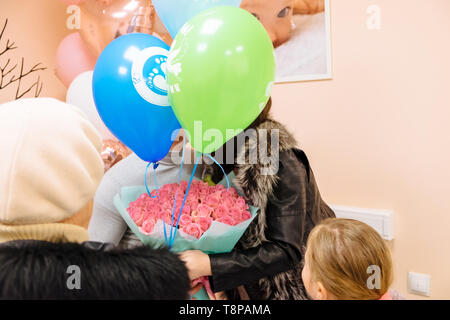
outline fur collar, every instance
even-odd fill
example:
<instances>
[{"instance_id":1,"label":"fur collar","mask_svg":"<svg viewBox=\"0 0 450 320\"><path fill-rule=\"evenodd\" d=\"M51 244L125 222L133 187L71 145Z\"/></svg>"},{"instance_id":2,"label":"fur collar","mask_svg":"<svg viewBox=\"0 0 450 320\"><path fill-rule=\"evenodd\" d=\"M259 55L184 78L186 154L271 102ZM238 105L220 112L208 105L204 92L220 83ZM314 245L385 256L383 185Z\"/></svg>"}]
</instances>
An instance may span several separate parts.
<instances>
[{"instance_id":1,"label":"fur collar","mask_svg":"<svg viewBox=\"0 0 450 320\"><path fill-rule=\"evenodd\" d=\"M257 163L252 163L238 164L235 170L237 173L234 181L239 190L251 204L260 209L257 219L257 223L252 223L242 240L241 245L245 248L249 248L259 246L262 242L267 241L265 236L266 220L266 215L265 208L267 207L268 199L273 195L273 191L278 181L277 173L279 164L278 153L294 148L297 144L293 136L287 131L283 125L273 120L268 120L256 127L257 139L249 139L244 148L241 148L238 153L238 159L244 159L245 155L258 154L258 159Z\"/></svg>"},{"instance_id":2,"label":"fur collar","mask_svg":"<svg viewBox=\"0 0 450 320\"><path fill-rule=\"evenodd\" d=\"M276 121L271 119L267 119L258 126L252 132L245 131L236 137L233 142L238 145L234 163L235 178L233 182L240 194L244 196L249 203L260 209L256 222L251 224L245 234L239 243L245 248L249 248L258 246L265 241L266 215L265 210L269 198L273 195L273 191L278 181L278 177L276 173L278 170L278 154L280 152L292 149L297 146L297 142L291 133L287 131L283 125ZM218 180L223 176L220 168L217 165L213 164L204 167L203 176L210 175ZM248 137L245 142L239 145L239 141L244 141L244 136ZM254 161L256 156L258 161Z\"/></svg>"},{"instance_id":3,"label":"fur collar","mask_svg":"<svg viewBox=\"0 0 450 320\"><path fill-rule=\"evenodd\" d=\"M240 246L245 249L256 247L267 241L265 233L267 223L266 218L266 210L268 201L273 194L279 179L277 174L279 163L278 156L281 152L297 148L297 142L293 136L283 125L276 121L268 119L257 127L252 136L246 131L240 135L249 135L249 139L237 147L237 154L234 167L235 177L233 182L240 194L244 196L248 202L259 209L258 217L252 222L239 242ZM259 280L257 286L262 299L277 299L281 300L294 299L307 299L301 279L302 266L300 265L289 271L270 277L266 277ZM210 175L219 181L222 174L221 170L217 165L213 164L204 167L203 176ZM245 159L250 160L254 154L258 154L258 161L241 161ZM233 141L239 140L239 136Z\"/></svg>"}]
</instances>

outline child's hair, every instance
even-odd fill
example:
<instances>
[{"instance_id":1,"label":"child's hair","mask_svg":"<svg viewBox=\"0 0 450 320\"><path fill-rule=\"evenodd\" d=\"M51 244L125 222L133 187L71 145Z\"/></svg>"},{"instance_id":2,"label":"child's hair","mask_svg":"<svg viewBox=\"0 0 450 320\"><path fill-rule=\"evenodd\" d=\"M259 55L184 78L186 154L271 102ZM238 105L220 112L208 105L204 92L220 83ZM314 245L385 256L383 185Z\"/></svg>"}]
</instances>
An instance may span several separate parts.
<instances>
[{"instance_id":1,"label":"child's hair","mask_svg":"<svg viewBox=\"0 0 450 320\"><path fill-rule=\"evenodd\" d=\"M340 300L377 300L388 291L392 281L392 261L389 249L379 234L371 227L364 223L355 220L330 218L325 220L311 231L307 243L307 261L311 276L311 280L321 282L325 289ZM368 280L374 272L369 266L379 267L380 275L378 288L375 282ZM367 282L375 284L375 288L371 289Z\"/></svg>"}]
</instances>

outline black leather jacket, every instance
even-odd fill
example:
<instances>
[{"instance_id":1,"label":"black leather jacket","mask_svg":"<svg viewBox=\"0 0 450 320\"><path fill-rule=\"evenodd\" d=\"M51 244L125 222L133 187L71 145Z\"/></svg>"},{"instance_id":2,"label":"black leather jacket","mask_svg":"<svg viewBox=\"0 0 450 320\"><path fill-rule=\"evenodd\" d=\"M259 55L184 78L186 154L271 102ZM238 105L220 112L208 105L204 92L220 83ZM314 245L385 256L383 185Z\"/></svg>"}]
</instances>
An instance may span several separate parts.
<instances>
[{"instance_id":1,"label":"black leather jacket","mask_svg":"<svg viewBox=\"0 0 450 320\"><path fill-rule=\"evenodd\" d=\"M301 266L306 242L308 236L313 227L323 219L335 216L333 212L322 199L320 194L307 158L303 151L296 149L280 152L278 175L279 179L273 194L268 200L266 211L266 225L265 234L267 241L256 247L245 250L238 244L232 252L228 253L210 255L211 267L213 276L209 278L215 292L236 288L241 285L245 285L247 292L251 299L259 299L263 297L261 285L258 280L265 277L269 277ZM227 291L228 297L233 299L238 297L231 292Z\"/></svg>"}]
</instances>

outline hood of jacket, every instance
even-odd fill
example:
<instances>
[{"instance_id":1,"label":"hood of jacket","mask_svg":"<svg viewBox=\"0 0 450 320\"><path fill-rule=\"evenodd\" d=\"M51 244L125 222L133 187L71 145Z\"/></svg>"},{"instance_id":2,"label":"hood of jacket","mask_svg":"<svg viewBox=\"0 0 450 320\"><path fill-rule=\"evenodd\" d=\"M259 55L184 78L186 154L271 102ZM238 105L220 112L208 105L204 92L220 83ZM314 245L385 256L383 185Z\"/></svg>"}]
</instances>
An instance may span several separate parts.
<instances>
[{"instance_id":1,"label":"hood of jacket","mask_svg":"<svg viewBox=\"0 0 450 320\"><path fill-rule=\"evenodd\" d=\"M187 299L190 283L185 265L175 254L166 249L154 249L144 246L132 249L120 249L113 246L99 243L87 242L82 244L66 242L55 243L51 242L34 240L16 240L0 244L0 299L112 299Z\"/></svg>"}]
</instances>

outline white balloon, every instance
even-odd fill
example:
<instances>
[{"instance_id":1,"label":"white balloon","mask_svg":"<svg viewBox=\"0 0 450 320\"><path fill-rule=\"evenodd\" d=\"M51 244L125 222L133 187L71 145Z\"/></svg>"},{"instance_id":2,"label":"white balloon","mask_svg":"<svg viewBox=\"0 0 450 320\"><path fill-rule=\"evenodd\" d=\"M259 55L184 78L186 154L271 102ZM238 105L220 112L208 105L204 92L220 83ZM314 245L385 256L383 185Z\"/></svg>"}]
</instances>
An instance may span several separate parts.
<instances>
[{"instance_id":1,"label":"white balloon","mask_svg":"<svg viewBox=\"0 0 450 320\"><path fill-rule=\"evenodd\" d=\"M93 96L92 87L93 71L86 71L77 76L72 82L69 87L67 93L66 98L66 102L70 104L74 105L83 110L90 122L94 125L101 135L104 140L113 140L117 141L117 139L109 130L105 125L101 119L98 113L95 105Z\"/></svg>"}]
</instances>

